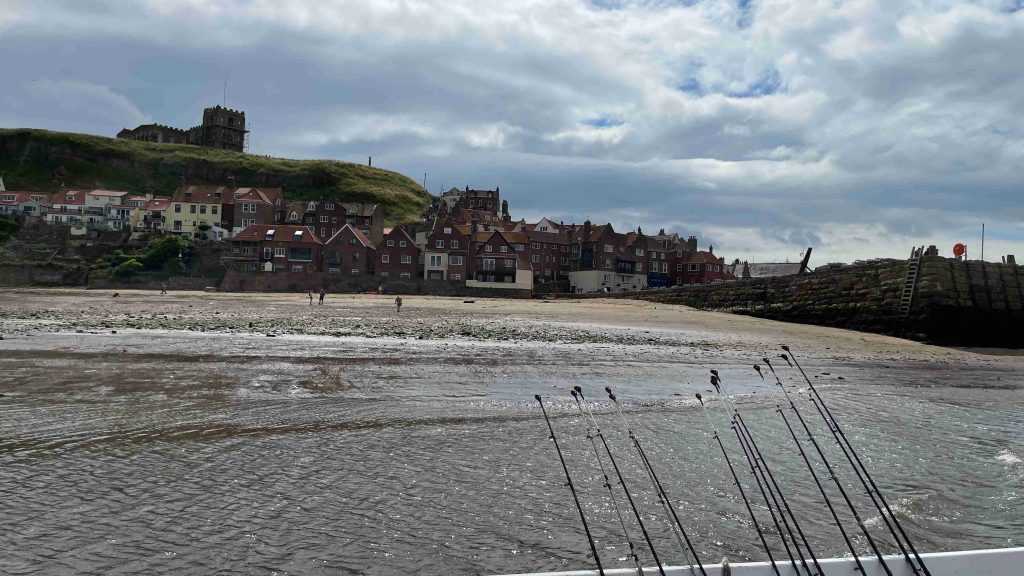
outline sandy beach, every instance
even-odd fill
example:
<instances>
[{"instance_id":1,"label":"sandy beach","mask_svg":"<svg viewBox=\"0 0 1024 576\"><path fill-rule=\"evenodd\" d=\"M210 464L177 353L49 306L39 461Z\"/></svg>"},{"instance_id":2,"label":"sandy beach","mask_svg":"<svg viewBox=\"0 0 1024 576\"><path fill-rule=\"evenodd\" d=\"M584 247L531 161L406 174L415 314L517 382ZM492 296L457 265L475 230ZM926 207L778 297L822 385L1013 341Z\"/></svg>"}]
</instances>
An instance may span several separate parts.
<instances>
[{"instance_id":1,"label":"sandy beach","mask_svg":"<svg viewBox=\"0 0 1024 576\"><path fill-rule=\"evenodd\" d=\"M233 334L314 335L323 336L413 339L458 339L468 342L483 341L620 344L678 348L689 347L718 352L771 353L784 343L808 357L837 360L851 359L889 361L1024 363L1014 350L961 350L932 346L898 338L844 330L772 321L725 313L700 311L683 306L662 305L636 300L553 300L473 299L405 296L401 313L396 313L393 295L328 295L324 305L318 305L315 293L312 306L305 293L286 294L173 292L163 296L154 291L122 291L118 292L63 289L5 290L0 297L0 333L9 336L29 333L128 330L182 331Z\"/></svg>"}]
</instances>

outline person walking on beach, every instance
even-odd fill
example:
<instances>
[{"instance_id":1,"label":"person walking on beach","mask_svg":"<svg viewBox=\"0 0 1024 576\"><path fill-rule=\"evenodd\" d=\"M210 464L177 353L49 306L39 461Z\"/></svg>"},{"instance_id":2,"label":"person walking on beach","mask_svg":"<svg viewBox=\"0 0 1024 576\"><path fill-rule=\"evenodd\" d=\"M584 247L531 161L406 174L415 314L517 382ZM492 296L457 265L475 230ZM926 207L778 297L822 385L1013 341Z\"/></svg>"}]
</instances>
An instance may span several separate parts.
<instances>
[{"instance_id":1,"label":"person walking on beach","mask_svg":"<svg viewBox=\"0 0 1024 576\"><path fill-rule=\"evenodd\" d=\"M162 283L162 287L161 294L163 295L167 294L167 286L166 282L164 282Z\"/></svg>"},{"instance_id":2,"label":"person walking on beach","mask_svg":"<svg viewBox=\"0 0 1024 576\"><path fill-rule=\"evenodd\" d=\"M311 290L307 290L307 294L309 299L309 305L312 306L313 297L312 294Z\"/></svg>"},{"instance_id":3,"label":"person walking on beach","mask_svg":"<svg viewBox=\"0 0 1024 576\"><path fill-rule=\"evenodd\" d=\"M396 313L400 313L402 305L402 300L401 295L397 296L395 300L396 308Z\"/></svg>"},{"instance_id":4,"label":"person walking on beach","mask_svg":"<svg viewBox=\"0 0 1024 576\"><path fill-rule=\"evenodd\" d=\"M326 293L324 288L321 288L319 292L319 305L323 305Z\"/></svg>"}]
</instances>

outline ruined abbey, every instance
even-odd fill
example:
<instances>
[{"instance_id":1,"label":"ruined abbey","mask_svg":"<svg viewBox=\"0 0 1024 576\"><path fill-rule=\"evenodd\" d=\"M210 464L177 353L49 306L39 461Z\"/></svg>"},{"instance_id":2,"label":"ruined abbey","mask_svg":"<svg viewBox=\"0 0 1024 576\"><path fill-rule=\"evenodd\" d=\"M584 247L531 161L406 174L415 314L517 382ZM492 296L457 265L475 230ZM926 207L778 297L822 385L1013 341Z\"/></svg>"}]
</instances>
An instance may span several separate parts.
<instances>
[{"instance_id":1,"label":"ruined abbey","mask_svg":"<svg viewBox=\"0 0 1024 576\"><path fill-rule=\"evenodd\" d=\"M159 143L180 144L188 144L244 152L246 143L245 112L226 108L219 106L204 109L202 124L188 129L180 129L158 124L148 124L139 126L133 129L123 129L115 136L119 139L124 139Z\"/></svg>"}]
</instances>

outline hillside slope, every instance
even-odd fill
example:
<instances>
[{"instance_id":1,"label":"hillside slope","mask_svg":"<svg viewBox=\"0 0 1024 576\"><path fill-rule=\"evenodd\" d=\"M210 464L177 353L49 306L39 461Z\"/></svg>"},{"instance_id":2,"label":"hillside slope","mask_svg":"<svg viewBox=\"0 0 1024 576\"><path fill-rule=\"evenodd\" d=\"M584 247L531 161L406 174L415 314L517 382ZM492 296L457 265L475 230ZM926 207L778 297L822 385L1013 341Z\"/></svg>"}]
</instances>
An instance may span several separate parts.
<instances>
[{"instance_id":1,"label":"hillside slope","mask_svg":"<svg viewBox=\"0 0 1024 576\"><path fill-rule=\"evenodd\" d=\"M181 182L229 185L233 176L236 186L284 187L286 199L317 199L331 196L346 201L376 202L382 205L389 224L417 220L430 201L430 195L413 180L399 173L350 163L326 160L289 160L186 145L175 145L130 141L90 135L30 129L0 129L0 168L9 190L54 191L62 180L67 188L104 188L169 195Z\"/></svg>"}]
</instances>

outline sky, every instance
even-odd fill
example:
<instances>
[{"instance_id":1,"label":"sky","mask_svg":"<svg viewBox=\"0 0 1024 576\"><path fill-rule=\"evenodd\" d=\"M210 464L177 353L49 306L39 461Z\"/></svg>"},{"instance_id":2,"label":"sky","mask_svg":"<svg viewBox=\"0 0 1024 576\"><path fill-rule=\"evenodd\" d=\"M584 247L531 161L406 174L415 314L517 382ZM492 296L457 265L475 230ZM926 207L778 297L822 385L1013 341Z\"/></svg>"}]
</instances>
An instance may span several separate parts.
<instances>
[{"instance_id":1,"label":"sky","mask_svg":"<svg viewBox=\"0 0 1024 576\"><path fill-rule=\"evenodd\" d=\"M912 246L935 244L945 256L961 241L971 257L980 257L982 224L986 224L985 259L1024 251L1024 0L931 1L749 0L222 0L0 0L0 127L33 127L113 136L122 128L153 122L186 128L199 123L203 107L225 103L247 113L252 154L365 162L404 173L436 194L451 187L500 188L515 218L611 222L616 230L691 234L729 260L796 261L807 246L814 246L813 265L879 257L907 257Z\"/></svg>"}]
</instances>

